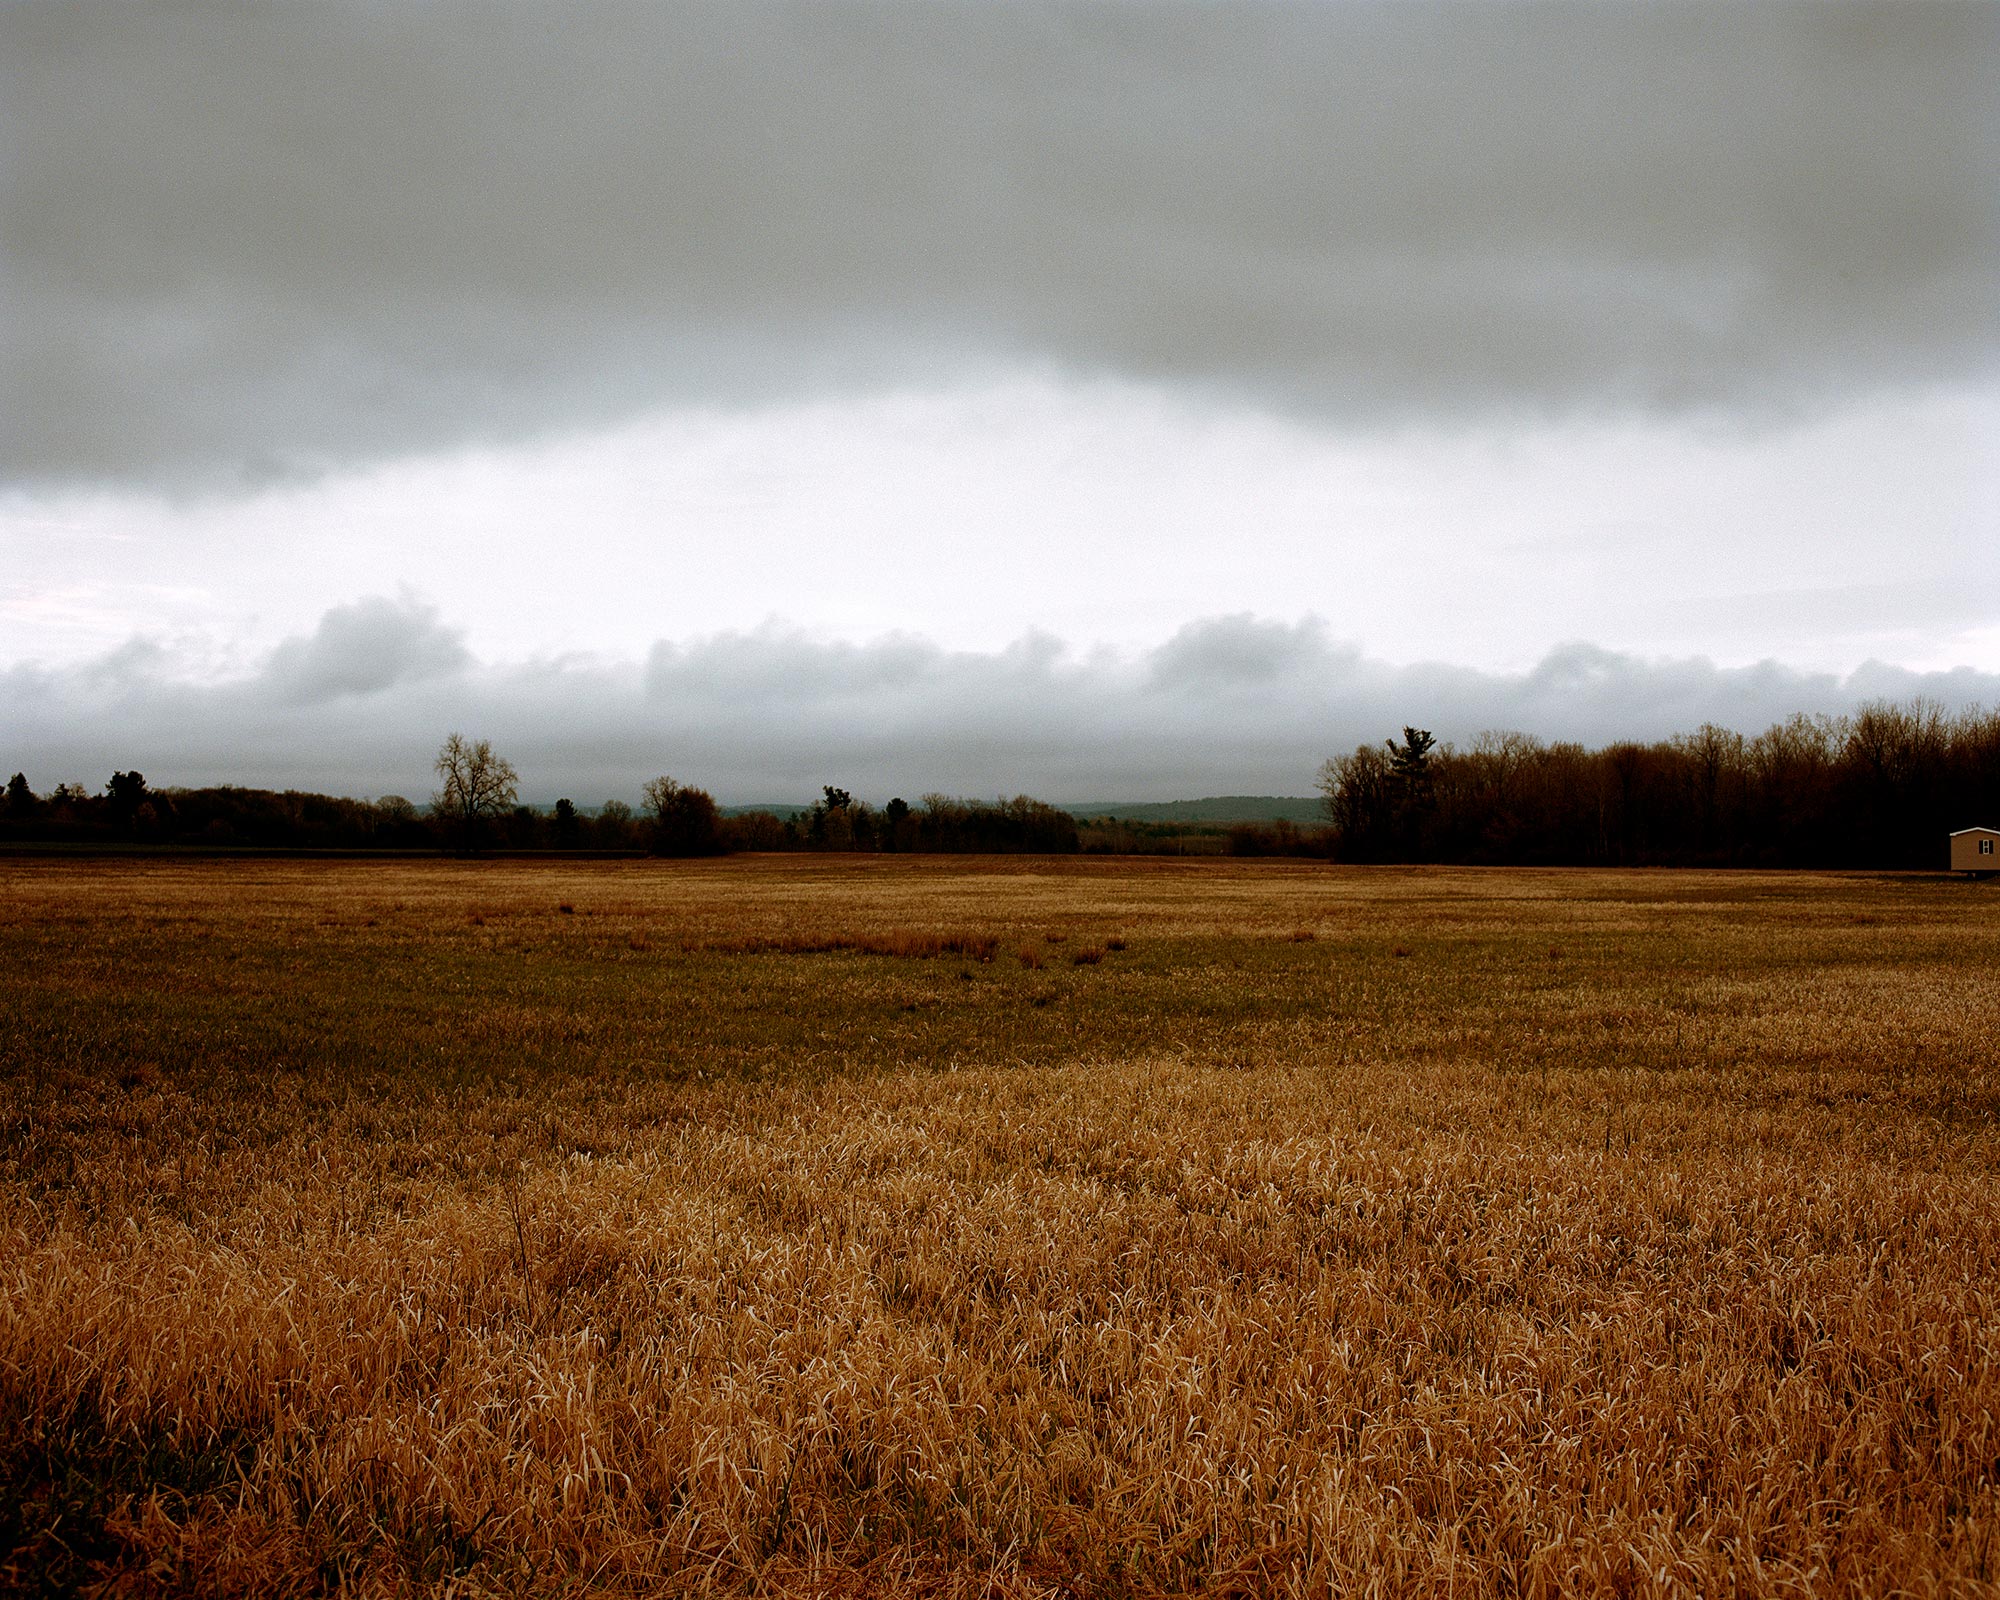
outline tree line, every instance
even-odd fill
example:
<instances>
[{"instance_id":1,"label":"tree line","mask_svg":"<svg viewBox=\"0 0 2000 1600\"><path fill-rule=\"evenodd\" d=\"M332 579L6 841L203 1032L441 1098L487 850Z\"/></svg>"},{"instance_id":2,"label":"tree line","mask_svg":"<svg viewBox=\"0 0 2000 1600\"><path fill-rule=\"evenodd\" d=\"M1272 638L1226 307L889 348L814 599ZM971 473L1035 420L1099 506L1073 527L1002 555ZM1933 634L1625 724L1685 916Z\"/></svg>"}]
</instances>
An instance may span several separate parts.
<instances>
[{"instance_id":1,"label":"tree line","mask_svg":"<svg viewBox=\"0 0 2000 1600\"><path fill-rule=\"evenodd\" d=\"M1947 833L1970 826L2000 824L2000 711L1949 712L1933 701L1870 704L1851 717L1797 715L1751 738L1716 725L1654 743L1620 742L1596 750L1515 733L1485 733L1464 750L1437 746L1427 730L1405 727L1402 737L1328 761L1319 776L1333 849L1342 860L1544 864L1629 864L1918 868L1942 865Z\"/></svg>"},{"instance_id":2,"label":"tree line","mask_svg":"<svg viewBox=\"0 0 2000 1600\"><path fill-rule=\"evenodd\" d=\"M0 840L89 845L141 844L224 849L523 851L551 850L694 857L753 850L1070 853L1080 848L1078 824L1068 813L1026 796L988 802L926 793L915 806L897 797L878 809L829 784L815 803L788 815L759 809L727 815L707 791L663 775L645 784L639 808L615 799L589 813L566 797L543 809L519 803L517 770L491 744L453 733L434 762L438 785L424 807L398 794L370 800L230 786L154 789L139 771L115 771L100 793L67 782L38 795L23 772L14 774L0 800Z\"/></svg>"},{"instance_id":3,"label":"tree line","mask_svg":"<svg viewBox=\"0 0 2000 1600\"><path fill-rule=\"evenodd\" d=\"M100 793L65 783L42 795L17 771L0 800L0 840L272 849L590 851L689 857L751 851L1205 854L1318 857L1349 862L1906 867L1939 866L1948 831L2000 822L2000 710L1958 713L1924 701L1872 704L1851 717L1796 716L1751 738L1715 725L1653 743L1624 741L1596 749L1514 733L1485 733L1460 750L1417 728L1326 762L1319 773L1325 825L1169 826L1080 818L1028 796L988 802L932 794L875 807L830 784L809 808L726 813L705 790L663 775L646 784L639 807L613 800L588 813L565 797L546 809L520 804L516 770L485 741L451 735L434 763L438 784L425 806L392 794L372 801L229 786L154 790L137 771L115 771Z\"/></svg>"}]
</instances>

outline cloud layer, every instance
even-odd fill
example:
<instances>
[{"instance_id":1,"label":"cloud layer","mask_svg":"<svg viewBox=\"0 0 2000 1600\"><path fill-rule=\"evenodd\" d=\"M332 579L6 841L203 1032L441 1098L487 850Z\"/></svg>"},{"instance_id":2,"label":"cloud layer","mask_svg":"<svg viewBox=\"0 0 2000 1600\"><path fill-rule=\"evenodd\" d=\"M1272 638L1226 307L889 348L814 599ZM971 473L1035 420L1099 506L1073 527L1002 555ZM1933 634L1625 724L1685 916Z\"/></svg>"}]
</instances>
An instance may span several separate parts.
<instances>
[{"instance_id":1,"label":"cloud layer","mask_svg":"<svg viewBox=\"0 0 2000 1600\"><path fill-rule=\"evenodd\" d=\"M1753 732L1798 710L1840 712L1870 698L1932 695L1951 705L2000 704L2000 674L1920 673L1872 665L1841 678L1767 664L1728 670L1701 660L1644 660L1578 643L1553 652L1525 674L1429 665L1390 667L1331 637L1321 624L1229 615L1195 622L1146 652L1088 651L1032 633L999 652L954 652L907 634L857 644L829 642L778 626L656 646L642 663L565 659L485 664L467 657L453 630L415 598L366 599L328 613L313 634L284 642L252 674L217 682L193 675L171 646L139 640L84 666L0 670L0 768L25 770L39 789L136 766L158 785L222 782L365 793L428 793L430 757L449 730L492 739L518 766L529 798L632 799L645 779L664 771L735 801L806 799L829 781L876 800L933 790L982 796L1025 791L1061 801L1192 797L1212 793L1307 793L1323 758L1415 722L1461 742L1490 727L1593 742L1662 736L1713 720Z\"/></svg>"},{"instance_id":2,"label":"cloud layer","mask_svg":"<svg viewBox=\"0 0 2000 1600\"><path fill-rule=\"evenodd\" d=\"M596 0L570 7L444 0L424 6L14 5L0 12L0 475L19 484L94 478L167 486L265 479L452 444L588 426L691 395L717 401L1038 363L1196 386L1351 421L1603 408L1768 413L1884 386L1992 375L2000 278L1991 174L2000 148L2000 33L1985 6L1890 3L1704 4L1047 4Z\"/></svg>"}]
</instances>

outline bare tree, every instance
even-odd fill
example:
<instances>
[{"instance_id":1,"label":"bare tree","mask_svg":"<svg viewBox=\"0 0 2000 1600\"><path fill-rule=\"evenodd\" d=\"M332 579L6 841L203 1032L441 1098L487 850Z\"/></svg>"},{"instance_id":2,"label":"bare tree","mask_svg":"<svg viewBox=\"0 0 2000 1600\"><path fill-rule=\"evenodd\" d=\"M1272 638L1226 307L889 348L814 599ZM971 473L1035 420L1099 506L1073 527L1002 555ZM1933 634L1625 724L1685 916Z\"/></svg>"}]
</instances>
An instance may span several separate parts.
<instances>
[{"instance_id":1,"label":"bare tree","mask_svg":"<svg viewBox=\"0 0 2000 1600\"><path fill-rule=\"evenodd\" d=\"M1350 755L1332 758L1322 764L1317 783L1329 821L1337 834L1341 859L1353 861L1377 859L1387 850L1393 823L1396 786L1392 764L1381 748L1363 744Z\"/></svg>"},{"instance_id":2,"label":"bare tree","mask_svg":"<svg viewBox=\"0 0 2000 1600\"><path fill-rule=\"evenodd\" d=\"M432 812L457 836L463 849L476 849L488 821L505 814L516 803L518 776L511 763L494 753L489 740L468 741L454 731L439 752L434 766L442 785L432 798Z\"/></svg>"}]
</instances>

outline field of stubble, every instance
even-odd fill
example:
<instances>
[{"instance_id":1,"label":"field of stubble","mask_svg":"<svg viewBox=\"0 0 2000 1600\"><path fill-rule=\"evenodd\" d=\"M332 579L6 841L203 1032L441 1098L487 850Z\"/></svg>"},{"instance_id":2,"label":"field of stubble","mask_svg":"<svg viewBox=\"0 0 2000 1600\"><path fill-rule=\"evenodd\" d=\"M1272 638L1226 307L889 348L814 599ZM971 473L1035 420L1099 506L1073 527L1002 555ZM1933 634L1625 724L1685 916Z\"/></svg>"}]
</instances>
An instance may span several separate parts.
<instances>
[{"instance_id":1,"label":"field of stubble","mask_svg":"<svg viewBox=\"0 0 2000 1600\"><path fill-rule=\"evenodd\" d=\"M1334 869L1314 865L755 858L716 863L0 862L0 1590L142 1593L1989 1594L2000 1568L2000 890L1929 878Z\"/></svg>"}]
</instances>

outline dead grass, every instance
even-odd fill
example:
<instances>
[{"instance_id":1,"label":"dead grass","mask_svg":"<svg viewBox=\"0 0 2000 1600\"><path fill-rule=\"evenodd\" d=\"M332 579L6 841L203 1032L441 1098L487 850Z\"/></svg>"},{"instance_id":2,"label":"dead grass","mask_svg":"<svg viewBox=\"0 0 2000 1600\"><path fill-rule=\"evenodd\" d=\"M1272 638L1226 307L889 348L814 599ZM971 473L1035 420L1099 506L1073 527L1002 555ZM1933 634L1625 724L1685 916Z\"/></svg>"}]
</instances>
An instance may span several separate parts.
<instances>
[{"instance_id":1,"label":"dead grass","mask_svg":"<svg viewBox=\"0 0 2000 1600\"><path fill-rule=\"evenodd\" d=\"M0 1587L150 1593L1937 1594L1992 1593L2000 1532L2000 1305L1996 1301L2000 928L1992 894L1924 878L1350 871L1280 864L774 860L676 865L0 864ZM1052 922L1076 938L1072 960L1041 968Z\"/></svg>"},{"instance_id":2,"label":"dead grass","mask_svg":"<svg viewBox=\"0 0 2000 1600\"><path fill-rule=\"evenodd\" d=\"M901 959L927 960L946 955L957 955L981 962L992 960L999 946L998 935L975 933L946 934L902 931L872 934L812 933L731 937L687 944L687 950L730 955L761 954L802 955L847 952Z\"/></svg>"}]
</instances>

